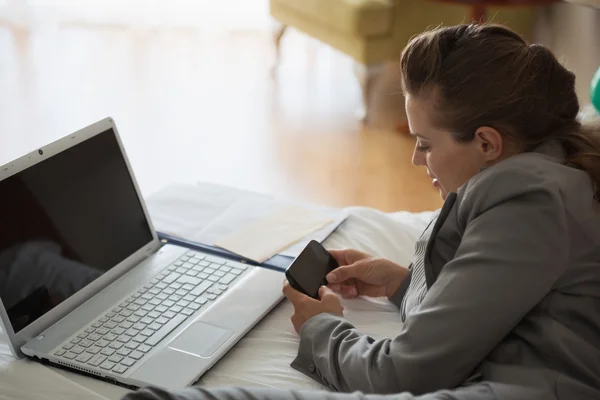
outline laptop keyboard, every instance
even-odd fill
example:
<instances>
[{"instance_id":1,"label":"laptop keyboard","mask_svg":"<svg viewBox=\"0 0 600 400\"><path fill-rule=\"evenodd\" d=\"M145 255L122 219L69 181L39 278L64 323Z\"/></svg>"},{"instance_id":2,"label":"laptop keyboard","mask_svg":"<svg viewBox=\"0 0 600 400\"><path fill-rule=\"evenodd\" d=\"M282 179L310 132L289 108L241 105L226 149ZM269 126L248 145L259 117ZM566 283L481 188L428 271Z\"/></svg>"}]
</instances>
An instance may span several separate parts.
<instances>
[{"instance_id":1,"label":"laptop keyboard","mask_svg":"<svg viewBox=\"0 0 600 400\"><path fill-rule=\"evenodd\" d=\"M118 374L122 374L132 367L191 315L217 298L226 291L247 268L246 265L190 251L158 274L147 284L104 315L63 343L53 354L57 356Z\"/></svg>"}]
</instances>

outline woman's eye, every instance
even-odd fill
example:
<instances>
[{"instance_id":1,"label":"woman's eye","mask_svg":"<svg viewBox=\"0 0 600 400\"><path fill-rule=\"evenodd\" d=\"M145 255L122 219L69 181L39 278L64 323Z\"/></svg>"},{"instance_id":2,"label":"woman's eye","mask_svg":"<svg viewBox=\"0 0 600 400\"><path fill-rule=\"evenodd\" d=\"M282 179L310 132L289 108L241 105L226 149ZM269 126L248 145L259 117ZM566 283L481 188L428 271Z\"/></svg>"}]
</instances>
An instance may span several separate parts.
<instances>
[{"instance_id":1,"label":"woman's eye","mask_svg":"<svg viewBox=\"0 0 600 400\"><path fill-rule=\"evenodd\" d=\"M427 146L417 144L417 151L421 152L425 152L429 150L429 147Z\"/></svg>"}]
</instances>

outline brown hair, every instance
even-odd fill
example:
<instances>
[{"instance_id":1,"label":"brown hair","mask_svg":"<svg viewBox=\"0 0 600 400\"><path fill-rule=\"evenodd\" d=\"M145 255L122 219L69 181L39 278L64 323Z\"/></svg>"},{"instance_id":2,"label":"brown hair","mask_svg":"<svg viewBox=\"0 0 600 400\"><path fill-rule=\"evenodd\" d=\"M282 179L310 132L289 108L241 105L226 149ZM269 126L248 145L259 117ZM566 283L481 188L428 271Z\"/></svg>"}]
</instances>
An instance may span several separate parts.
<instances>
[{"instance_id":1,"label":"brown hair","mask_svg":"<svg viewBox=\"0 0 600 400\"><path fill-rule=\"evenodd\" d=\"M491 24L464 24L450 27L441 27L414 37L403 51L401 60L402 82L404 93L414 97L428 96L433 100L435 109L434 124L439 128L450 131L456 141L465 142L473 140L475 132L480 126L490 126L514 141L526 151L530 151L536 146L553 139L560 141L567 155L567 164L587 172L592 180L597 199L600 199L600 127L583 127L578 118L579 104L575 90L575 75L560 64L551 51L541 45L529 44L518 34L503 26Z\"/></svg>"}]
</instances>

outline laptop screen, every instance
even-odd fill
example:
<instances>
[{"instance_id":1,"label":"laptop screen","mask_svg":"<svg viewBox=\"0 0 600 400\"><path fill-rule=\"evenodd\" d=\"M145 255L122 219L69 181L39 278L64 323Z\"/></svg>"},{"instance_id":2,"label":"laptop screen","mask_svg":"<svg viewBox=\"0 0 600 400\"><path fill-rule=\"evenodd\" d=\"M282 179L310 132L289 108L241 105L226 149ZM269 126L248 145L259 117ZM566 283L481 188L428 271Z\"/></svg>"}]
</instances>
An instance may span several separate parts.
<instances>
[{"instance_id":1,"label":"laptop screen","mask_svg":"<svg viewBox=\"0 0 600 400\"><path fill-rule=\"evenodd\" d=\"M0 182L0 296L16 333L43 315L151 241L152 234L113 130L109 129Z\"/></svg>"}]
</instances>

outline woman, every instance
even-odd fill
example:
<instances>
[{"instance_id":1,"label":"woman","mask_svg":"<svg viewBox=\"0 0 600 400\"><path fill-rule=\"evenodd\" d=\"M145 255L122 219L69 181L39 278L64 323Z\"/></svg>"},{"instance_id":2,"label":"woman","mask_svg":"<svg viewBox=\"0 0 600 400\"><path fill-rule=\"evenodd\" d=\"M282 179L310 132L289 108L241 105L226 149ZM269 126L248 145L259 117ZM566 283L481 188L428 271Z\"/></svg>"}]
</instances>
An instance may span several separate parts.
<instances>
[{"instance_id":1,"label":"woman","mask_svg":"<svg viewBox=\"0 0 600 400\"><path fill-rule=\"evenodd\" d=\"M342 266L327 277L331 288L346 297L386 296L399 307L405 326L394 339L375 340L358 332L344 318L339 298L327 288L321 288L321 301L311 299L284 285L284 292L296 308L291 320L300 335L299 354L291 365L335 390L352 394L231 389L211 390L190 389L177 393L144 391L128 398L192 399L217 398L356 399L381 397L373 394L403 393L391 396L396 399L468 399L600 399L600 169L600 142L591 129L582 127L577 119L579 107L574 87L575 78L545 47L527 44L519 35L501 26L473 24L442 28L414 37L403 52L401 66L409 126L417 142L412 162L424 167L446 202L417 243L414 261L410 269L351 250L332 252Z\"/></svg>"}]
</instances>

